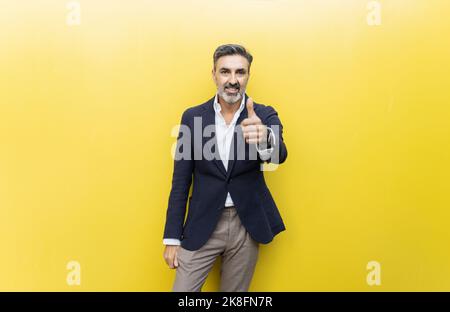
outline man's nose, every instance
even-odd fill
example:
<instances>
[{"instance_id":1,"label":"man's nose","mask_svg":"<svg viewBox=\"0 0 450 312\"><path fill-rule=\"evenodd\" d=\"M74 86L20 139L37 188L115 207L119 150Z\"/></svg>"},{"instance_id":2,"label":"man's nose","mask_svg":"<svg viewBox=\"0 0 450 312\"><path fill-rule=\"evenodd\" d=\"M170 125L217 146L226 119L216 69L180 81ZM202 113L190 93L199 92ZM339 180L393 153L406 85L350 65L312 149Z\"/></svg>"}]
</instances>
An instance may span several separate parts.
<instances>
[{"instance_id":1,"label":"man's nose","mask_svg":"<svg viewBox=\"0 0 450 312\"><path fill-rule=\"evenodd\" d=\"M235 74L232 73L230 79L229 83L233 85L237 83L238 82Z\"/></svg>"}]
</instances>

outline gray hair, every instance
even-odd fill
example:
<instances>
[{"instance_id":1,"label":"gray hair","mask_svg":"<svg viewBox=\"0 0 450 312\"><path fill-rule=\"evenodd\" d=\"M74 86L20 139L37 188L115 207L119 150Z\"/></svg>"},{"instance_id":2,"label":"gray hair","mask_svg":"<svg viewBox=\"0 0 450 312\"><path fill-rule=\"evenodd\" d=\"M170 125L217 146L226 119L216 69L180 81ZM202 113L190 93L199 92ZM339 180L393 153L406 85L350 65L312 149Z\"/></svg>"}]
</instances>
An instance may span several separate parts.
<instances>
[{"instance_id":1,"label":"gray hair","mask_svg":"<svg viewBox=\"0 0 450 312\"><path fill-rule=\"evenodd\" d=\"M236 44L226 44L218 47L215 51L213 56L214 68L216 67L217 60L221 57L229 55L240 55L246 58L249 64L249 66L248 70L250 71L250 66L252 62L253 58L253 57L243 46Z\"/></svg>"}]
</instances>

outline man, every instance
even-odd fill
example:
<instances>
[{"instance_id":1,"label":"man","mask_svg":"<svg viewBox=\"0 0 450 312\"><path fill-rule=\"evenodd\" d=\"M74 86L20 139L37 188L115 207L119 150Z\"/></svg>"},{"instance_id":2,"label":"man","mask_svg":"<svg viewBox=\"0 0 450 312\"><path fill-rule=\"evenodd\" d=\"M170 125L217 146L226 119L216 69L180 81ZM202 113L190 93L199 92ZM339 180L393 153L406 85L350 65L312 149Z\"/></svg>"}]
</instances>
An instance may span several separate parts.
<instances>
[{"instance_id":1,"label":"man","mask_svg":"<svg viewBox=\"0 0 450 312\"><path fill-rule=\"evenodd\" d=\"M286 228L273 199L266 185L261 167L263 162L282 164L287 159L287 151L282 134L282 126L276 111L272 107L254 103L245 93L253 57L244 47L234 44L218 46L214 54L212 76L217 88L217 94L205 103L188 109L183 113L177 144L171 192L169 197L163 241L166 246L164 252L164 259L171 269L176 268L176 276L172 291L200 291L216 259L220 254L222 258L220 291L248 291L257 260L260 243L267 244L280 232ZM185 224L186 205L189 198L188 213ZM192 196L187 197L193 180Z\"/></svg>"}]
</instances>

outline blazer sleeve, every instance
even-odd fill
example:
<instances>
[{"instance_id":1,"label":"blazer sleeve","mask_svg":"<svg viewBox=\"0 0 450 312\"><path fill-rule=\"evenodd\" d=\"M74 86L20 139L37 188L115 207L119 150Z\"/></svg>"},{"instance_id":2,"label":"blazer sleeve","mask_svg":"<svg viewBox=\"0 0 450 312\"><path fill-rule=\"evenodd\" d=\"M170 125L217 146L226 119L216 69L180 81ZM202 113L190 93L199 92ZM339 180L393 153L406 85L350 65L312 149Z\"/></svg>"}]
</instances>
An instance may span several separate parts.
<instances>
[{"instance_id":1,"label":"blazer sleeve","mask_svg":"<svg viewBox=\"0 0 450 312\"><path fill-rule=\"evenodd\" d=\"M188 110L183 113L181 120L180 129L178 134L175 155L171 189L168 202L168 206L166 214L166 220L163 238L180 239L183 231L183 227L186 210L186 204L192 180L192 176L194 168L194 164L191 138L190 136L193 132L190 123L189 112ZM185 154L186 156L187 152L183 153L183 149L188 148L190 152L186 160L180 155Z\"/></svg>"},{"instance_id":2,"label":"blazer sleeve","mask_svg":"<svg viewBox=\"0 0 450 312\"><path fill-rule=\"evenodd\" d=\"M287 149L283 139L283 127L281 122L275 109L271 106L265 106L266 114L264 114L264 118L262 119L262 123L268 127L270 127L275 137L275 144L272 144L273 150L269 158L264 160L260 158L260 161L269 163L280 164L286 160L287 156Z\"/></svg>"}]
</instances>

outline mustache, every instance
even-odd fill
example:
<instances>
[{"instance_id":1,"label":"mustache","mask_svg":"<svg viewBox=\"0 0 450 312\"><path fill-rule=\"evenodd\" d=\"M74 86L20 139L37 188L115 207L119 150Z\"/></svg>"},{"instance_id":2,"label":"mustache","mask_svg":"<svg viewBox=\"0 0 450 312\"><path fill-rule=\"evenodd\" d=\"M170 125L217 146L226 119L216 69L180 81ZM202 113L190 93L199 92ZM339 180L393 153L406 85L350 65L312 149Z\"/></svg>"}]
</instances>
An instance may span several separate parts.
<instances>
[{"instance_id":1,"label":"mustache","mask_svg":"<svg viewBox=\"0 0 450 312\"><path fill-rule=\"evenodd\" d=\"M231 88L240 89L240 84L238 83L234 84L230 84L228 83L223 87L226 88Z\"/></svg>"}]
</instances>

